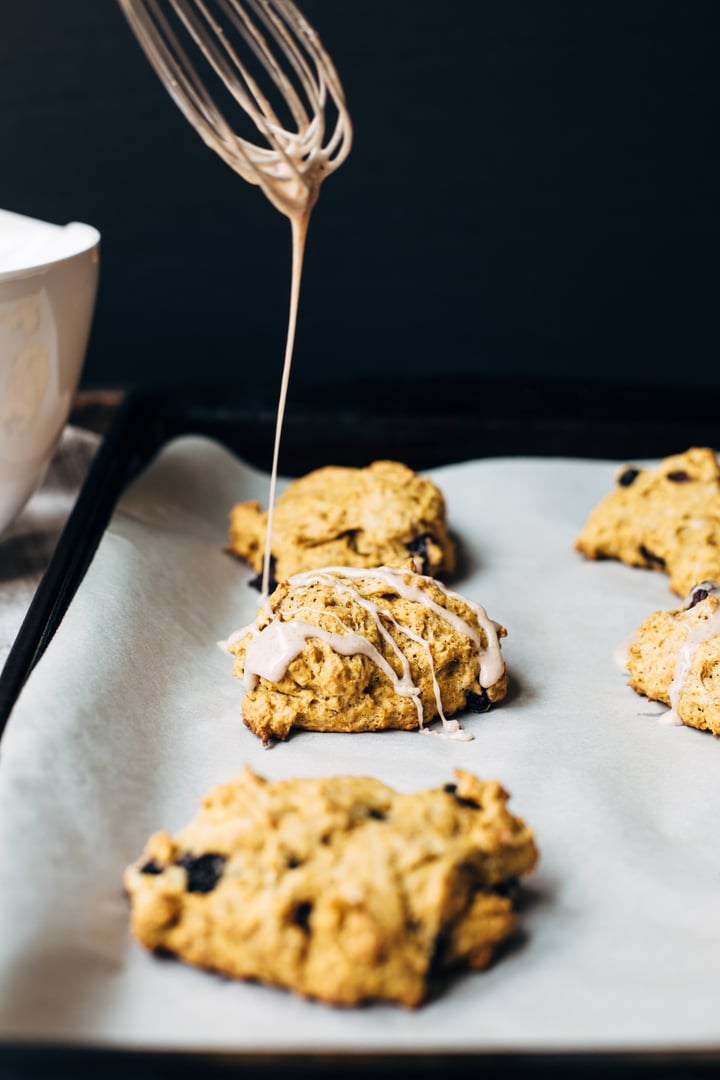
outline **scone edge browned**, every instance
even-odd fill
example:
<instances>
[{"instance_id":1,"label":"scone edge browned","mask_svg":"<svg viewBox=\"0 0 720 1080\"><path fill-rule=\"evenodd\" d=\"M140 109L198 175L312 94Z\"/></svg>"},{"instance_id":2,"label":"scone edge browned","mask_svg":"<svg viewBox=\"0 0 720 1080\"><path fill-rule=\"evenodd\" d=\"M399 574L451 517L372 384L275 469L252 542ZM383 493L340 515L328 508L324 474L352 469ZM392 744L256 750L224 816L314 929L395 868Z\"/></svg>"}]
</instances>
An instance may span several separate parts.
<instances>
[{"instance_id":1,"label":"scone edge browned","mask_svg":"<svg viewBox=\"0 0 720 1080\"><path fill-rule=\"evenodd\" d=\"M710 448L693 447L683 453L667 457L654 469L642 469L627 465L618 472L616 488L602 499L591 512L576 541L575 548L589 559L615 558L632 566L667 571L673 591L684 597L696 583L703 580L720 578L720 470L715 452Z\"/></svg>"},{"instance_id":2,"label":"scone edge browned","mask_svg":"<svg viewBox=\"0 0 720 1080\"><path fill-rule=\"evenodd\" d=\"M506 808L508 796L500 784L458 770L456 782L428 791L402 795L373 778L351 776L267 782L247 769L237 779L215 789L204 800L197 818L174 838L163 832L151 837L142 857L125 871L125 884L132 903L131 931L147 949L173 953L190 964L244 979L255 979L333 1004L353 1005L381 999L414 1008L425 999L432 976L444 970L485 967L517 924L507 886L536 865L537 852L532 831Z\"/></svg>"},{"instance_id":3,"label":"scone edge browned","mask_svg":"<svg viewBox=\"0 0 720 1080\"><path fill-rule=\"evenodd\" d=\"M455 567L455 545L448 531L445 498L434 483L398 461L376 461L364 468L326 466L293 481L276 501L273 514L272 552L276 582L300 572L325 566L370 567L405 561L409 554L421 557L424 571L432 576L453 574ZM262 572L268 515L256 501L235 504L230 513L229 551L244 559L258 573Z\"/></svg>"},{"instance_id":4,"label":"scone edge browned","mask_svg":"<svg viewBox=\"0 0 720 1080\"><path fill-rule=\"evenodd\" d=\"M423 721L421 726L415 697L401 694L375 660L361 651L343 655L319 636L310 638L280 676L272 679L261 676L246 684L247 651L255 634L266 631L271 622L315 624L322 630L355 632L381 654L385 662L399 673L397 655L369 612L357 602L355 592L339 591L322 581L325 572L319 570L317 582L282 582L259 613L256 623L228 647L234 657L233 674L247 685L241 706L244 723L267 744L271 740L285 740L293 729L332 732L365 732L391 729L414 730L431 723L438 715L436 687L447 718L463 711L484 712L506 696L508 682L499 642L506 634L505 628L489 619L483 628L472 604L431 578L398 568L403 580L416 587L430 603L467 623L483 644L479 652L471 638L427 606L387 592L381 594L387 633L406 656L412 681L418 687ZM372 600L384 586L372 576L383 571L368 570L367 576L353 577L353 587L363 601ZM500 670L488 685L480 685L482 654L495 650Z\"/></svg>"}]
</instances>

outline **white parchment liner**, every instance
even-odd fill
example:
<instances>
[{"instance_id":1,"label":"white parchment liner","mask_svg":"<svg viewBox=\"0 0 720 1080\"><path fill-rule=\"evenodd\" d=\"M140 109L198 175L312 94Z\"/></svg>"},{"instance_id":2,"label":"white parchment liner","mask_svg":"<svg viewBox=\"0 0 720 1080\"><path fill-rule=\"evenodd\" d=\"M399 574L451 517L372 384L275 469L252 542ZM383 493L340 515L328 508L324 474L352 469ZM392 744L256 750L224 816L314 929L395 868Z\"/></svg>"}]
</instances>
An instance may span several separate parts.
<instances>
[{"instance_id":1,"label":"white parchment liner","mask_svg":"<svg viewBox=\"0 0 720 1080\"><path fill-rule=\"evenodd\" d=\"M104 1045L257 1051L450 1049L458 1050L720 1048L718 973L720 969L720 742L705 734L662 724L663 708L634 695L613 660L614 649L653 609L675 606L664 575L584 560L573 552L573 541L590 507L613 485L613 463L523 458L466 463L431 473L447 496L451 523L464 548L464 567L455 585L510 629L503 647L513 687L503 706L466 721L476 741L458 744L407 733L348 735L300 734L266 752L238 717L241 689L215 642L252 617L257 594L246 585L251 572L223 552L228 507L237 499L266 498L267 480L206 439L186 438L171 444L123 497L78 594L13 713L0 753L0 1038ZM542 857L522 905L523 936L490 971L453 979L438 998L414 1013L388 1006L336 1010L266 987L236 983L149 956L129 939L121 875L153 830L181 828L209 788L237 773L245 763L271 778L348 772L373 775L405 791L447 782L456 765L499 780L512 792L511 807L535 828Z\"/></svg>"}]
</instances>

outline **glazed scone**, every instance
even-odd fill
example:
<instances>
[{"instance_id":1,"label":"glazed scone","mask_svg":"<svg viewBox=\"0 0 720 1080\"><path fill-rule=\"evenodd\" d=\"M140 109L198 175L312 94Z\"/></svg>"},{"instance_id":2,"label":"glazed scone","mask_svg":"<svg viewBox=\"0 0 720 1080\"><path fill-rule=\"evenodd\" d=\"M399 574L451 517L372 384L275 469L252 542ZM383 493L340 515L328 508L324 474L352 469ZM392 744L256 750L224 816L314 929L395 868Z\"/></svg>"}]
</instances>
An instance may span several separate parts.
<instances>
[{"instance_id":1,"label":"glazed scone","mask_svg":"<svg viewBox=\"0 0 720 1080\"><path fill-rule=\"evenodd\" d=\"M326 466L291 483L274 505L271 548L276 583L302 571L332 565L370 567L402 561L412 554L421 557L425 574L453 573L455 565L455 549L447 529L445 499L436 485L398 462L378 461L365 468ZM257 573L262 572L268 513L261 510L257 502L238 503L231 511L229 550L247 561Z\"/></svg>"},{"instance_id":2,"label":"glazed scone","mask_svg":"<svg viewBox=\"0 0 720 1080\"><path fill-rule=\"evenodd\" d=\"M692 590L684 607L678 610L655 612L642 624L628 650L627 666L631 677L629 683L638 693L670 706L675 719L687 725L720 735L720 586L713 582L702 582Z\"/></svg>"},{"instance_id":3,"label":"glazed scone","mask_svg":"<svg viewBox=\"0 0 720 1080\"><path fill-rule=\"evenodd\" d=\"M259 612L255 624L234 633L226 644L234 658L233 675L243 680L246 692L241 705L244 723L265 742L286 738L293 727L319 731L351 732L422 728L439 716L449 735L469 738L450 717L464 709L483 712L506 695L507 679L499 642L506 630L488 617L484 609L413 569L384 567L372 570L332 567L297 575L280 584Z\"/></svg>"},{"instance_id":4,"label":"glazed scone","mask_svg":"<svg viewBox=\"0 0 720 1080\"><path fill-rule=\"evenodd\" d=\"M715 452L708 448L692 448L682 454L666 458L657 469L649 470L626 467L618 473L616 489L602 500L592 512L576 543L576 549L590 558L616 558L630 565L668 571L671 587L678 595L685 596L697 581L720 578L720 471Z\"/></svg>"},{"instance_id":5,"label":"glazed scone","mask_svg":"<svg viewBox=\"0 0 720 1080\"><path fill-rule=\"evenodd\" d=\"M454 968L482 969L517 925L509 888L535 865L537 854L531 831L506 809L507 794L500 785L457 771L457 783L414 794L399 794L376 779L350 776L268 782L247 769L237 779L210 792L195 820L174 838L163 832L152 835L141 858L126 870L124 882L131 901L131 931L146 948L175 955L191 964L242 979L258 980L333 1004L354 1005L367 1000L384 1000L417 1007L427 995L429 977Z\"/></svg>"}]
</instances>

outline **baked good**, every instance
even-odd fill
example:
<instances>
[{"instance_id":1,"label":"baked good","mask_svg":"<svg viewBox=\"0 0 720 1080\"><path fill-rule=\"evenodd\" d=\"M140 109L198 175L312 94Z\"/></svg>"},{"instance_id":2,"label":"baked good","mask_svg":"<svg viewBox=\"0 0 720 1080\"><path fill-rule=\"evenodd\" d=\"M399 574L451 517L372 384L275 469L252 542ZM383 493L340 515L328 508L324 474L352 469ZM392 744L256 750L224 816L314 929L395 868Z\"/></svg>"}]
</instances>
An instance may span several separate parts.
<instances>
[{"instance_id":1,"label":"baked good","mask_svg":"<svg viewBox=\"0 0 720 1080\"><path fill-rule=\"evenodd\" d=\"M264 741L287 738L292 728L344 732L423 728L439 715L449 735L469 738L450 717L465 708L483 712L506 695L507 681L499 640L506 630L490 619L484 609L446 588L430 576L419 574L411 561L405 568L382 567L371 570L335 567L299 574L280 584L259 612L255 624L234 633L226 645L235 658L233 674L244 681L246 692L241 706L245 724Z\"/></svg>"},{"instance_id":2,"label":"baked good","mask_svg":"<svg viewBox=\"0 0 720 1080\"><path fill-rule=\"evenodd\" d=\"M365 468L327 466L294 481L274 503L271 545L275 583L286 579L296 573L325 566L372 567L405 560L410 555L420 556L425 574L453 573L455 565L455 549L447 529L445 501L441 491L428 479L420 476L404 465L393 461L377 461ZM258 574L262 572L268 515L255 501L236 504L230 512L230 551L247 561Z\"/></svg>"},{"instance_id":3,"label":"baked good","mask_svg":"<svg viewBox=\"0 0 720 1080\"><path fill-rule=\"evenodd\" d=\"M684 607L673 611L656 611L644 621L628 649L627 666L631 677L629 684L639 693L670 706L675 720L720 736L720 586L713 582L701 582L691 592Z\"/></svg>"},{"instance_id":4,"label":"baked good","mask_svg":"<svg viewBox=\"0 0 720 1080\"><path fill-rule=\"evenodd\" d=\"M630 565L667 571L671 587L679 596L685 596L698 581L720 578L720 471L715 452L708 448L692 448L684 453L667 458L654 470L626 466L618 473L616 489L602 500L592 512L576 543L576 549L590 558L617 558Z\"/></svg>"},{"instance_id":5,"label":"baked good","mask_svg":"<svg viewBox=\"0 0 720 1080\"><path fill-rule=\"evenodd\" d=\"M510 893L518 876L531 871L538 857L531 831L505 807L509 796L497 782L485 782L458 770L456 783L414 794L399 794L376 779L352 776L268 782L247 769L238 778L211 791L196 819L174 838L162 831L151 837L141 858L126 870L124 882L131 901L131 931L146 948L176 955L186 962L242 979L256 979L331 1003L347 1005L379 999L416 1007L426 995L430 976L453 968L484 968L517 924Z\"/></svg>"}]
</instances>

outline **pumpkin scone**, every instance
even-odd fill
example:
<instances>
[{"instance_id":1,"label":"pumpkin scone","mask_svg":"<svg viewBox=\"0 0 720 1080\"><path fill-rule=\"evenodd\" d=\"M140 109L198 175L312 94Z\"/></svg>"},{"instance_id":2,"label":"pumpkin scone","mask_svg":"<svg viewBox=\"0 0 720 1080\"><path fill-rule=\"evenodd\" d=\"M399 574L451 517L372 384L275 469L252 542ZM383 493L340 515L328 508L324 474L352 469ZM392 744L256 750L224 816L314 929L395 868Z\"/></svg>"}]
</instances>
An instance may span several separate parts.
<instances>
[{"instance_id":1,"label":"pumpkin scone","mask_svg":"<svg viewBox=\"0 0 720 1080\"><path fill-rule=\"evenodd\" d=\"M425 729L438 716L442 722L445 736L471 738L451 716L464 710L484 712L506 695L507 678L499 641L506 630L487 616L486 610L419 572L412 562L408 566L365 569L329 567L296 575L280 585L259 610L255 623L232 634L225 646L234 658L233 675L242 680L246 691L241 705L244 723L265 742L287 738L292 728L320 731L348 732Z\"/></svg>"},{"instance_id":2,"label":"pumpkin scone","mask_svg":"<svg viewBox=\"0 0 720 1080\"><path fill-rule=\"evenodd\" d=\"M677 610L655 612L644 621L628 649L627 666L631 677L629 684L639 693L670 706L672 717L678 722L720 735L720 586L710 581L699 583L691 592L684 607Z\"/></svg>"},{"instance_id":3,"label":"pumpkin scone","mask_svg":"<svg viewBox=\"0 0 720 1080\"><path fill-rule=\"evenodd\" d=\"M425 574L451 574L455 566L455 547L447 529L445 498L433 482L398 462L377 461L365 468L330 466L314 471L291 483L274 504L271 547L275 582L285 580L294 574L324 566L372 567L405 560L410 555L420 556ZM268 515L256 502L237 503L231 510L229 550L249 563L258 574L262 572Z\"/></svg>"},{"instance_id":4,"label":"pumpkin scone","mask_svg":"<svg viewBox=\"0 0 720 1080\"><path fill-rule=\"evenodd\" d=\"M131 901L131 931L147 949L176 955L187 963L242 979L258 980L336 1005L353 1005L380 999L414 1008L424 1000L432 977L452 969L483 969L516 926L511 889L519 876L532 870L538 857L531 830L507 809L508 795L500 785L458 770L455 783L413 794L401 794L375 779L355 776L267 781L246 769L238 778L211 791L194 821L174 838L162 831L151 837L141 858L126 870L124 882Z\"/></svg>"},{"instance_id":5,"label":"pumpkin scone","mask_svg":"<svg viewBox=\"0 0 720 1080\"><path fill-rule=\"evenodd\" d=\"M670 577L670 586L679 596L685 596L698 581L720 578L720 470L715 452L709 448L692 448L684 453L666 458L655 470L626 466L617 474L617 487L594 508L576 542L576 549L591 559L616 558L630 565L666 571Z\"/></svg>"}]
</instances>

